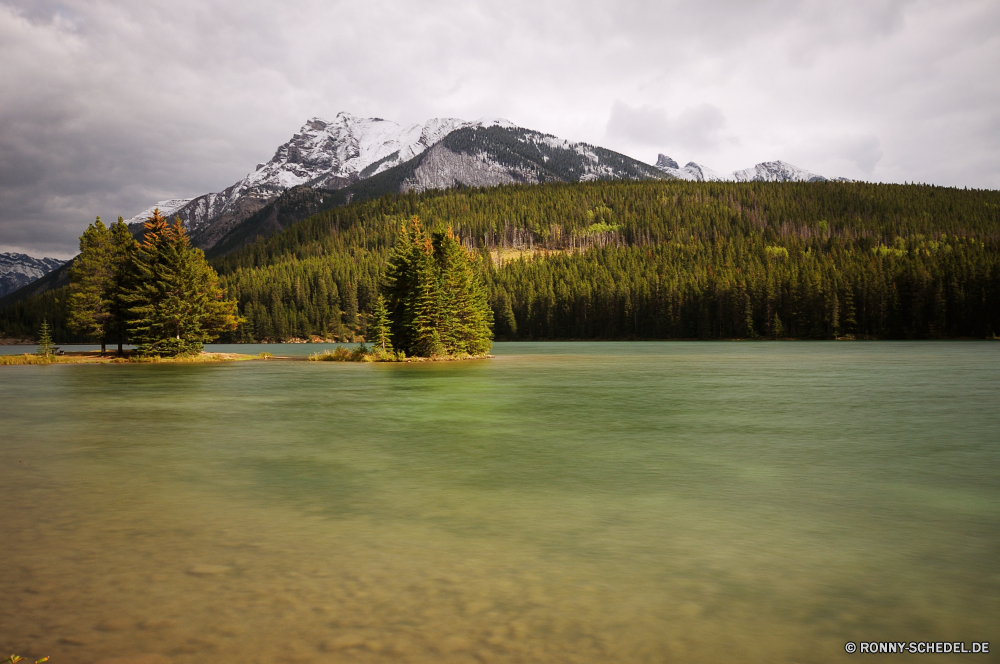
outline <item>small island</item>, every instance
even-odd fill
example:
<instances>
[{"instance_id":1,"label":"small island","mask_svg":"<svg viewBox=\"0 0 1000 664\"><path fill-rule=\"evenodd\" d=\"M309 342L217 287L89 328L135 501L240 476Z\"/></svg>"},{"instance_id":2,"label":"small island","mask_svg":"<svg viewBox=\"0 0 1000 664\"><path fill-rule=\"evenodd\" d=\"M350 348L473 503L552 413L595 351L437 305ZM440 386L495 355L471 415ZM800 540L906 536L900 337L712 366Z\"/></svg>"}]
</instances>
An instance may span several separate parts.
<instances>
[{"instance_id":1,"label":"small island","mask_svg":"<svg viewBox=\"0 0 1000 664\"><path fill-rule=\"evenodd\" d=\"M68 324L77 333L101 340L101 351L61 352L54 346L47 321L43 320L36 354L0 356L0 364L179 362L213 362L272 358L271 354L206 353L203 345L236 328L242 322L235 299L226 299L217 276L200 249L192 247L180 218L169 225L157 208L144 224L141 243L134 238L120 217L109 229L97 218L80 237L80 254L69 273ZM393 362L479 359L491 357L493 314L474 257L459 243L451 229L428 234L416 216L403 224L387 266L383 293L378 296L369 326L371 347L363 343L354 349L340 348L311 356L314 361ZM106 354L109 335L117 338L118 348L114 356ZM124 343L134 344L134 350L124 351Z\"/></svg>"},{"instance_id":2,"label":"small island","mask_svg":"<svg viewBox=\"0 0 1000 664\"><path fill-rule=\"evenodd\" d=\"M311 356L309 360L330 361L370 361L383 362L476 359L490 357L493 316L483 284L469 254L458 241L451 229L428 235L416 216L402 224L395 248L390 256L386 273L386 297L381 295L377 298L370 326L372 347L360 346L352 351L342 348Z\"/></svg>"}]
</instances>

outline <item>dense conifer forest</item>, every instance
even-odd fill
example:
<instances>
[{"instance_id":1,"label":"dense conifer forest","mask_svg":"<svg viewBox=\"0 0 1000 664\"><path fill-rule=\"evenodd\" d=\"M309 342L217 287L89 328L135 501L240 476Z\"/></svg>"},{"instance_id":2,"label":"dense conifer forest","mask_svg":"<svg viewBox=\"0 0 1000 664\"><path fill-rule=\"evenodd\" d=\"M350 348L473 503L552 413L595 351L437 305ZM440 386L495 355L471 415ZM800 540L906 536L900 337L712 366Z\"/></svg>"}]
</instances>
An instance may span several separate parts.
<instances>
[{"instance_id":1,"label":"dense conifer forest","mask_svg":"<svg viewBox=\"0 0 1000 664\"><path fill-rule=\"evenodd\" d=\"M452 227L456 239L478 256L475 266L486 283L497 339L581 339L870 338L903 339L993 337L1000 329L1000 192L927 186L856 183L709 183L656 181L504 186L487 189L458 189L382 197L322 212L283 231L213 261L229 298L237 298L244 321L228 340L253 341L311 337L361 338L385 282L387 265L402 223L417 215L431 234ZM46 315L59 342L73 340L65 328L65 295L55 290L0 311L0 333L7 337L32 336Z\"/></svg>"}]
</instances>

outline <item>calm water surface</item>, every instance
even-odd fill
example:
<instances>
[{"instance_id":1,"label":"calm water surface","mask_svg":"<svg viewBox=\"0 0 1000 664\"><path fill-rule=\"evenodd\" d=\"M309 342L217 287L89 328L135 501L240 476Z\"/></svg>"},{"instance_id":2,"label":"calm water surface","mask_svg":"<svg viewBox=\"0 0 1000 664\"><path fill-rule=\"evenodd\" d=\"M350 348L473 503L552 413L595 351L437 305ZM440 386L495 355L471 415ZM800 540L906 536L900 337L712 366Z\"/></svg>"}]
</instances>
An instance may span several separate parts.
<instances>
[{"instance_id":1,"label":"calm water surface","mask_svg":"<svg viewBox=\"0 0 1000 664\"><path fill-rule=\"evenodd\" d=\"M592 343L496 344L496 360L400 366L278 361L208 365L0 366L0 533L0 650L70 662L493 662L841 662L846 641L977 640L1000 648L1000 343ZM307 354L316 347L264 346L236 350ZM966 658L922 655L923 662Z\"/></svg>"}]
</instances>

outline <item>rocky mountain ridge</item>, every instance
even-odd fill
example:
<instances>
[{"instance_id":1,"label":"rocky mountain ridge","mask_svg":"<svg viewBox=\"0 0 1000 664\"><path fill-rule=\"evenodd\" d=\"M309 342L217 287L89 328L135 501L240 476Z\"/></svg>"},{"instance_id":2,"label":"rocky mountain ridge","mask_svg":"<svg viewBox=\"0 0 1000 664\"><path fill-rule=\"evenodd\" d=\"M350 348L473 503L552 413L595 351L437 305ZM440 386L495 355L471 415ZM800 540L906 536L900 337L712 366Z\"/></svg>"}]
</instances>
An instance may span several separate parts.
<instances>
[{"instance_id":1,"label":"rocky mountain ridge","mask_svg":"<svg viewBox=\"0 0 1000 664\"><path fill-rule=\"evenodd\" d=\"M0 253L0 298L29 284L64 265L67 261L51 258L35 258L21 253Z\"/></svg>"},{"instance_id":2,"label":"rocky mountain ridge","mask_svg":"<svg viewBox=\"0 0 1000 664\"><path fill-rule=\"evenodd\" d=\"M689 162L682 169L675 160L661 153L656 162L656 168L667 174L679 179L695 181L774 182L799 182L847 181L847 178L826 178L782 161L761 162L750 168L740 170L724 175L694 162Z\"/></svg>"}]
</instances>

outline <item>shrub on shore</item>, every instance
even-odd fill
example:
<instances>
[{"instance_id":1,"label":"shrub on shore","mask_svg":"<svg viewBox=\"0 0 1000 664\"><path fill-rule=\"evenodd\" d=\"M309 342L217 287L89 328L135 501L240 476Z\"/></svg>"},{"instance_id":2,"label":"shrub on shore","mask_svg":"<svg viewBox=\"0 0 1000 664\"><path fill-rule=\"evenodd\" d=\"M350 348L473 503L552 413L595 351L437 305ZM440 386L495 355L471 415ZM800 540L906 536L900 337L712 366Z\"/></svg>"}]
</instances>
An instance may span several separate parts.
<instances>
[{"instance_id":1,"label":"shrub on shore","mask_svg":"<svg viewBox=\"0 0 1000 664\"><path fill-rule=\"evenodd\" d=\"M380 347L369 348L362 344L352 350L342 346L332 350L326 350L321 353L315 353L308 358L309 361L361 362L400 362L406 359L405 353L401 351L386 350Z\"/></svg>"}]
</instances>

